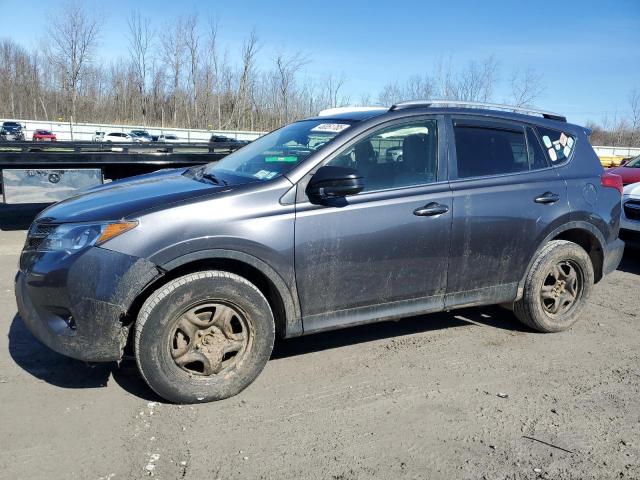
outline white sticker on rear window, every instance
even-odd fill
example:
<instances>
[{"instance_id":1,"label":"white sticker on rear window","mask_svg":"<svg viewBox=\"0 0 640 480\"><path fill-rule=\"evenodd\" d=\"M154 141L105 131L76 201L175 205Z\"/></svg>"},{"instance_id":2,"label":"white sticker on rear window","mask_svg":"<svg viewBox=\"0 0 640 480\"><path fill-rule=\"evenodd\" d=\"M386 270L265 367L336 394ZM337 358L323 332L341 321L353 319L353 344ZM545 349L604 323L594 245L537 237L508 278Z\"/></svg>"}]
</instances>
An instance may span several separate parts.
<instances>
[{"instance_id":1,"label":"white sticker on rear window","mask_svg":"<svg viewBox=\"0 0 640 480\"><path fill-rule=\"evenodd\" d=\"M326 132L337 133L349 127L349 124L327 123L323 123L325 124L320 124L310 130L313 132Z\"/></svg>"},{"instance_id":2,"label":"white sticker on rear window","mask_svg":"<svg viewBox=\"0 0 640 480\"><path fill-rule=\"evenodd\" d=\"M547 148L551 148L552 147L552 143L549 137L545 135L544 137L543 135L543 141L545 145Z\"/></svg>"},{"instance_id":3,"label":"white sticker on rear window","mask_svg":"<svg viewBox=\"0 0 640 480\"><path fill-rule=\"evenodd\" d=\"M563 147L567 145L568 137L563 133L561 133L559 140L560 143Z\"/></svg>"},{"instance_id":4,"label":"white sticker on rear window","mask_svg":"<svg viewBox=\"0 0 640 480\"><path fill-rule=\"evenodd\" d=\"M552 161L556 161L557 159L557 155L555 150L553 149L555 148L549 148L548 151L548 153Z\"/></svg>"}]
</instances>

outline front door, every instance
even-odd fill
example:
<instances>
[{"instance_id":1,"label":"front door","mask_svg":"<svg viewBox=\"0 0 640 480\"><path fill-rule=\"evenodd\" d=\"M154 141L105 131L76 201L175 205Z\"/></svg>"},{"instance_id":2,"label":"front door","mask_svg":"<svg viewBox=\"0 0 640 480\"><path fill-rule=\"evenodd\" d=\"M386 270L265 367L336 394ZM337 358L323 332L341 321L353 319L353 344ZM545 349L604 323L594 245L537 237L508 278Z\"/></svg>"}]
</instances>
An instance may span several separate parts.
<instances>
[{"instance_id":1,"label":"front door","mask_svg":"<svg viewBox=\"0 0 640 480\"><path fill-rule=\"evenodd\" d=\"M306 198L297 203L295 233L295 267L305 332L442 309L446 284L452 207L451 196L446 177L446 149L440 147L439 121L433 117L383 126L353 142L324 164L354 167L364 176L365 190L358 194L327 205L313 205Z\"/></svg>"}]
</instances>

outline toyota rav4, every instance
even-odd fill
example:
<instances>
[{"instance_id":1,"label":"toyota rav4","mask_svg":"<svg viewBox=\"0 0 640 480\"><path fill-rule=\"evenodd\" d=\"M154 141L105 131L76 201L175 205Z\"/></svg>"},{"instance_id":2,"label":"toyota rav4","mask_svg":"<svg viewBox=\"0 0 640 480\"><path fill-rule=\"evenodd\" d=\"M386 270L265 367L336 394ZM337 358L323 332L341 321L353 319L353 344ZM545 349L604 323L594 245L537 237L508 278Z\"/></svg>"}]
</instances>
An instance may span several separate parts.
<instances>
[{"instance_id":1,"label":"toyota rav4","mask_svg":"<svg viewBox=\"0 0 640 480\"><path fill-rule=\"evenodd\" d=\"M290 337L366 323L471 306L495 304L510 306L519 320L540 333L569 329L581 316L594 285L619 265L624 245L618 238L622 185L620 177L605 173L588 140L588 130L551 113L500 106L428 101L399 103L390 108L333 109L269 133L216 163L193 168L165 170L104 185L49 207L36 218L28 233L15 283L20 316L36 337L58 353L88 361L120 361L125 350L133 352L143 378L157 394L173 402L211 401L236 395L256 378L270 357L275 336Z\"/></svg>"}]
</instances>

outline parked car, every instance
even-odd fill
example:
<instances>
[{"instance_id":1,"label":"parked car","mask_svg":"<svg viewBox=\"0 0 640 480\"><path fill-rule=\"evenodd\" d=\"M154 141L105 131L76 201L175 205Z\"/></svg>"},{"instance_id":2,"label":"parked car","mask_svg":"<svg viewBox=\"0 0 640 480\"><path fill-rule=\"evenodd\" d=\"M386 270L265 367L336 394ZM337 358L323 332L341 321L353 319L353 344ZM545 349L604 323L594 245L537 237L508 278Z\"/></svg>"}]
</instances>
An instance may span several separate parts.
<instances>
[{"instance_id":1,"label":"parked car","mask_svg":"<svg viewBox=\"0 0 640 480\"><path fill-rule=\"evenodd\" d=\"M447 102L405 102L386 109L348 110L295 122L262 137L215 163L196 167L165 170L100 186L44 210L30 227L16 279L16 296L21 318L38 339L61 354L87 361L118 361L129 344L145 381L162 397L175 402L204 402L236 395L256 378L271 355L275 336L290 337L354 325L476 305L509 304L521 322L543 333L567 330L581 317L594 285L619 265L624 245L618 238L622 184L620 177L604 171L588 139L587 130L556 114L488 105ZM388 162L382 151L390 138L401 143L403 162Z\"/></svg>"},{"instance_id":2,"label":"parked car","mask_svg":"<svg viewBox=\"0 0 640 480\"><path fill-rule=\"evenodd\" d=\"M109 143L109 142L118 143L132 143L137 141L128 134L121 132L112 132L105 135L103 141Z\"/></svg>"},{"instance_id":3,"label":"parked car","mask_svg":"<svg viewBox=\"0 0 640 480\"><path fill-rule=\"evenodd\" d=\"M24 141L25 139L23 126L17 122L7 121L2 123L1 129L2 133L0 133L3 141Z\"/></svg>"},{"instance_id":4,"label":"parked car","mask_svg":"<svg viewBox=\"0 0 640 480\"><path fill-rule=\"evenodd\" d=\"M158 142L173 143L182 143L182 141L174 134L163 134L158 137Z\"/></svg>"},{"instance_id":5,"label":"parked car","mask_svg":"<svg viewBox=\"0 0 640 480\"><path fill-rule=\"evenodd\" d=\"M151 142L152 140L152 136L145 130L132 130L131 132L130 130L130 135L134 140L138 140L141 142Z\"/></svg>"},{"instance_id":6,"label":"parked car","mask_svg":"<svg viewBox=\"0 0 640 480\"><path fill-rule=\"evenodd\" d=\"M49 130L40 129L36 129L33 133L32 137L32 141L56 141L57 139L56 135L51 131Z\"/></svg>"},{"instance_id":7,"label":"parked car","mask_svg":"<svg viewBox=\"0 0 640 480\"><path fill-rule=\"evenodd\" d=\"M402 146L393 146L395 147L391 147L386 150L386 155L387 161L394 162L401 162L403 159L402 154L402 150L403 152Z\"/></svg>"},{"instance_id":8,"label":"parked car","mask_svg":"<svg viewBox=\"0 0 640 480\"><path fill-rule=\"evenodd\" d=\"M97 131L93 134L92 138L92 142L104 142L104 137L105 139L106 132L102 131Z\"/></svg>"},{"instance_id":9,"label":"parked car","mask_svg":"<svg viewBox=\"0 0 640 480\"><path fill-rule=\"evenodd\" d=\"M622 199L622 215L620 229L620 237L627 245L640 248L640 182L638 183L629 184L624 187Z\"/></svg>"},{"instance_id":10,"label":"parked car","mask_svg":"<svg viewBox=\"0 0 640 480\"><path fill-rule=\"evenodd\" d=\"M624 185L627 185L635 183L640 182L640 156L638 156L628 161L624 165L610 170L610 172L619 175L622 179Z\"/></svg>"},{"instance_id":11,"label":"parked car","mask_svg":"<svg viewBox=\"0 0 640 480\"><path fill-rule=\"evenodd\" d=\"M246 145L251 142L244 140L240 140L221 135L215 134L210 137L209 142L210 143L214 144L218 143L222 143L227 144L231 146L242 146Z\"/></svg>"}]
</instances>

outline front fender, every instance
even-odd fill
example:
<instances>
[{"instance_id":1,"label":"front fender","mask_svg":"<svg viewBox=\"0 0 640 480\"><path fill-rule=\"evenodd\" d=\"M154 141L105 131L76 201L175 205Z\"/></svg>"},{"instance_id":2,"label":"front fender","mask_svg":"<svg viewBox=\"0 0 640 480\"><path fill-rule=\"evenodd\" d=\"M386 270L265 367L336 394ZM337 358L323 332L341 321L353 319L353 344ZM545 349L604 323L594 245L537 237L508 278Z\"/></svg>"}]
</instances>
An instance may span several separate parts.
<instances>
[{"instance_id":1,"label":"front fender","mask_svg":"<svg viewBox=\"0 0 640 480\"><path fill-rule=\"evenodd\" d=\"M280 273L270 265L255 256L248 253L229 249L216 248L218 249L205 249L192 252L172 259L159 266L165 270L170 271L193 262L205 260L222 260L226 259L238 261L246 264L260 271L264 276L268 278L275 287L283 301L286 319L286 326L285 337L291 337L300 335L303 333L300 308L295 280L287 282Z\"/></svg>"}]
</instances>

